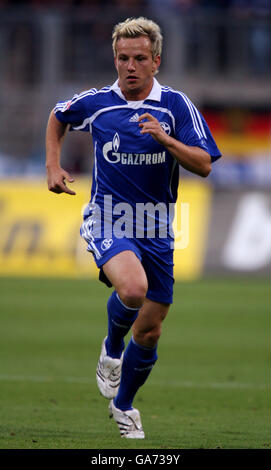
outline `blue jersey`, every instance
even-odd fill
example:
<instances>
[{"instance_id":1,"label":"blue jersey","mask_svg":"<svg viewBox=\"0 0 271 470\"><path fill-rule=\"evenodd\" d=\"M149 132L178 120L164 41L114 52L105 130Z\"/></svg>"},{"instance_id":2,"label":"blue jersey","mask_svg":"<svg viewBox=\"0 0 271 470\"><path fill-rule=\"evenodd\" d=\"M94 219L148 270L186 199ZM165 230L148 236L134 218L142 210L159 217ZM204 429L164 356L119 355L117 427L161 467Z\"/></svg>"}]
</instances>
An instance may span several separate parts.
<instances>
[{"instance_id":1,"label":"blue jersey","mask_svg":"<svg viewBox=\"0 0 271 470\"><path fill-rule=\"evenodd\" d=\"M62 123L69 124L71 130L89 131L92 135L94 150L94 158L91 202L86 211L86 218L90 215L94 205L99 206L104 218L112 218L112 223L120 217L121 203L128 203L132 210L133 228L133 236L135 236L136 224L136 205L152 203L157 209L162 203L167 208L176 201L179 177L179 165L175 158L149 134L141 135L138 120L140 115L147 112L157 118L165 132L187 145L200 147L209 153L213 161L219 158L221 154L202 115L185 95L168 87L162 86L154 78L154 85L148 97L142 101L127 101L120 90L117 80L113 85L98 90L94 88L74 96L71 100L57 103L54 110L56 116ZM163 223L169 225L172 221L169 210ZM154 217L155 226L158 219L155 211ZM161 227L161 217L159 223Z\"/></svg>"}]
</instances>

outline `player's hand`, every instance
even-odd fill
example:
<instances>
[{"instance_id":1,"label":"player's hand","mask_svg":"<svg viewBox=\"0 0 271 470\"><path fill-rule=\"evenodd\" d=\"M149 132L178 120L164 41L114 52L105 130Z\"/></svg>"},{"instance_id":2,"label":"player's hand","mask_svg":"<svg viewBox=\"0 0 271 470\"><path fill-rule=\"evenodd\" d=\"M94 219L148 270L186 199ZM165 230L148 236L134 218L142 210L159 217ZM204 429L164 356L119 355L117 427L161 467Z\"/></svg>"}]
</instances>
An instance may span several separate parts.
<instances>
[{"instance_id":1,"label":"player's hand","mask_svg":"<svg viewBox=\"0 0 271 470\"><path fill-rule=\"evenodd\" d=\"M60 167L56 167L58 168L47 168L47 179L48 187L49 191L51 191L58 194L63 193L63 192L72 195L76 195L76 193L69 188L66 184L65 180L66 180L70 183L74 182L74 178L71 177L69 173Z\"/></svg>"},{"instance_id":2,"label":"player's hand","mask_svg":"<svg viewBox=\"0 0 271 470\"><path fill-rule=\"evenodd\" d=\"M164 131L159 122L154 116L149 113L145 113L139 117L138 120L140 122L139 126L141 129L140 133L143 134L149 133L158 143L165 146L168 142L169 138L168 134ZM141 121L145 119L147 119L147 121L141 122Z\"/></svg>"}]
</instances>

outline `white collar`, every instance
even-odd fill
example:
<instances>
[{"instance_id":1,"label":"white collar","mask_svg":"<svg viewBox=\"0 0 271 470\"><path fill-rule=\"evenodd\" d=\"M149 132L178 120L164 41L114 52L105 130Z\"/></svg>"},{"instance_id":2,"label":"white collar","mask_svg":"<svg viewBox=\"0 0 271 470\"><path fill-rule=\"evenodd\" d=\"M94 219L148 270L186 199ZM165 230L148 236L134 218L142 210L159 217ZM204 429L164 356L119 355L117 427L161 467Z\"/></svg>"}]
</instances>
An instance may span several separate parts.
<instances>
[{"instance_id":1,"label":"white collar","mask_svg":"<svg viewBox=\"0 0 271 470\"><path fill-rule=\"evenodd\" d=\"M141 101L152 100L160 102L161 100L161 86L157 80L155 79L157 78L153 78L153 86L148 96L143 100ZM120 98L126 101L127 101L122 92L118 84L118 78L111 87L111 90L117 93Z\"/></svg>"}]
</instances>

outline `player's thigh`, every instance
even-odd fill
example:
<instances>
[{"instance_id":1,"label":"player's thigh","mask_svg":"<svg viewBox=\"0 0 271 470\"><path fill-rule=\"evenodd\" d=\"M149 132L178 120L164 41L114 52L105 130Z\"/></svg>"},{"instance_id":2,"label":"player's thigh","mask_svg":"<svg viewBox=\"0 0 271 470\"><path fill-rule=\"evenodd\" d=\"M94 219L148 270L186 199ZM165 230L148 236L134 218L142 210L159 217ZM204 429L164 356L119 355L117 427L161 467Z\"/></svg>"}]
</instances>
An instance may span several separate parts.
<instances>
[{"instance_id":1,"label":"player's thigh","mask_svg":"<svg viewBox=\"0 0 271 470\"><path fill-rule=\"evenodd\" d=\"M126 250L117 254L108 260L103 266L103 271L114 287L123 301L129 304L135 299L140 300L142 305L148 288L148 284L146 274L141 262L135 253L130 250Z\"/></svg>"},{"instance_id":2,"label":"player's thigh","mask_svg":"<svg viewBox=\"0 0 271 470\"><path fill-rule=\"evenodd\" d=\"M153 301L147 298L146 298L137 318L133 325L133 334L135 341L144 346L149 347L154 347L158 340L161 334L161 329L163 320L165 319L168 313L170 307L170 303L164 303Z\"/></svg>"},{"instance_id":3,"label":"player's thigh","mask_svg":"<svg viewBox=\"0 0 271 470\"><path fill-rule=\"evenodd\" d=\"M148 290L146 297L154 302L162 304L171 304L173 301L173 287L174 283L173 268L173 251L169 249L162 250L145 250L142 254L142 264L145 270L148 280Z\"/></svg>"}]
</instances>

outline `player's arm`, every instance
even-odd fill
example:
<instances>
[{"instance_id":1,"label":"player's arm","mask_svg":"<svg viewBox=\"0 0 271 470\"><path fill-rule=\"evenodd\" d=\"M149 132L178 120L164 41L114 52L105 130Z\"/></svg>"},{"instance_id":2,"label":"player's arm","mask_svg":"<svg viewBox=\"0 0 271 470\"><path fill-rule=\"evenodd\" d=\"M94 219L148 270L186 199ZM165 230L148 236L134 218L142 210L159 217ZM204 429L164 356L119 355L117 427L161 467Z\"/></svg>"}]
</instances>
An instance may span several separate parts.
<instances>
[{"instance_id":1,"label":"player's arm","mask_svg":"<svg viewBox=\"0 0 271 470\"><path fill-rule=\"evenodd\" d=\"M47 177L48 189L53 192L58 193L62 193L64 192L71 195L75 195L76 193L66 186L65 179L71 183L75 180L70 176L68 172L63 169L60 164L61 151L63 142L66 132L68 128L68 125L61 123L56 117L53 110L50 114L47 126L46 135L46 163Z\"/></svg>"},{"instance_id":2,"label":"player's arm","mask_svg":"<svg viewBox=\"0 0 271 470\"><path fill-rule=\"evenodd\" d=\"M141 132L143 134L149 133L152 137L169 151L182 167L191 172L203 177L207 177L211 170L211 158L208 153L199 147L189 146L170 136L162 129L159 122L155 117L148 113L145 113L139 117ZM149 121L140 122L144 119Z\"/></svg>"}]
</instances>

